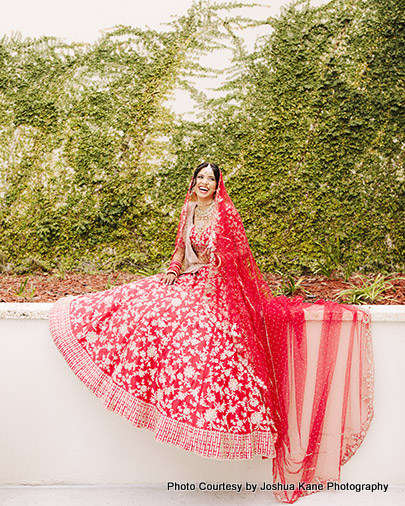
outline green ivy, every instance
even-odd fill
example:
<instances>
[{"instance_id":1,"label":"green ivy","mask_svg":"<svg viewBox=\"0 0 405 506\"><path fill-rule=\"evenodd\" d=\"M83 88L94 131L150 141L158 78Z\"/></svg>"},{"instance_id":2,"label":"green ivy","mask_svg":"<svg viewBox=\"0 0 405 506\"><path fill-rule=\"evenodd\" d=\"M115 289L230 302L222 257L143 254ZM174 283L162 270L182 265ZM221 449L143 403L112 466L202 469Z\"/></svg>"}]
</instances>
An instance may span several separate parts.
<instances>
[{"instance_id":1,"label":"green ivy","mask_svg":"<svg viewBox=\"0 0 405 506\"><path fill-rule=\"evenodd\" d=\"M402 54L404 42L403 5L396 0L334 0L318 8L305 1L292 2L278 18L257 21L234 14L243 3L215 4L206 1L196 2L185 16L175 18L164 31L118 26L106 32L95 44L67 44L55 38L25 39L18 35L0 40L0 254L2 265L24 270L54 267L92 271L103 269L157 270L171 254L180 211L193 168L203 160L213 160L222 167L229 192L240 212L254 253L263 269L300 272L341 268L345 270L398 271L404 268L405 235L404 230L404 62ZM199 118L191 122L171 111L168 101L177 87L184 87L194 99ZM199 64L199 58L224 45L234 51L231 67L217 71ZM255 50L247 52L237 30L259 24L269 26L269 34L257 39ZM224 80L215 98L209 98L194 87L194 78L220 74Z\"/></svg>"}]
</instances>

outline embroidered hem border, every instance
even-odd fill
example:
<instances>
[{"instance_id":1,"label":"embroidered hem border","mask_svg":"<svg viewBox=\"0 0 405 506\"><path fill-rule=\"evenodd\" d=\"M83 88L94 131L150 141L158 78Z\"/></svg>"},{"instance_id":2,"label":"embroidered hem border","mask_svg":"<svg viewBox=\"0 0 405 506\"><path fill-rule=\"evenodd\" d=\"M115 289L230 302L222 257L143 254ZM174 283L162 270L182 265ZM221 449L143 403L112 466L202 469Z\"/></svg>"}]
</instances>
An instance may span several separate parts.
<instances>
[{"instance_id":1,"label":"embroidered hem border","mask_svg":"<svg viewBox=\"0 0 405 506\"><path fill-rule=\"evenodd\" d=\"M50 331L56 345L75 374L96 396L100 398L106 408L117 413L126 419L136 427L145 428L155 433L155 440L159 442L173 445L208 458L221 459L250 459L257 455L273 458L275 454L274 444L276 439L275 435L268 431L255 432L244 435L196 428L185 423L174 420L159 411L157 407L133 396L117 384L92 361L90 357L76 339L71 329L69 316L70 302L75 297L69 296L60 299L52 306L50 314Z\"/></svg>"}]
</instances>

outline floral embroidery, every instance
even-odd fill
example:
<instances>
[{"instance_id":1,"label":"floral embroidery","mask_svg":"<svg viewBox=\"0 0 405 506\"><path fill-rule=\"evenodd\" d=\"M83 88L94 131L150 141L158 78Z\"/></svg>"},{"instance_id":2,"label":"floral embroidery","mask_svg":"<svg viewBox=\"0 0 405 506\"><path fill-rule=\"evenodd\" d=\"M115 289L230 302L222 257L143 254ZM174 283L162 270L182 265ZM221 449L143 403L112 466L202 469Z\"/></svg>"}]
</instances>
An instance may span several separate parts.
<instances>
[{"instance_id":1,"label":"floral embroidery","mask_svg":"<svg viewBox=\"0 0 405 506\"><path fill-rule=\"evenodd\" d=\"M131 395L154 406L172 420L202 429L239 435L250 434L258 431L267 433L271 445L275 436L270 408L264 405L263 384L253 373L243 349L237 342L237 332L232 340L206 316L203 305L202 296L209 268L203 267L195 274L185 274L180 276L177 284L168 286L161 284L161 274L102 292L74 297L70 304L70 318L73 334L94 363L118 385ZM201 237L200 247L206 247L210 231L204 231Z\"/></svg>"}]
</instances>

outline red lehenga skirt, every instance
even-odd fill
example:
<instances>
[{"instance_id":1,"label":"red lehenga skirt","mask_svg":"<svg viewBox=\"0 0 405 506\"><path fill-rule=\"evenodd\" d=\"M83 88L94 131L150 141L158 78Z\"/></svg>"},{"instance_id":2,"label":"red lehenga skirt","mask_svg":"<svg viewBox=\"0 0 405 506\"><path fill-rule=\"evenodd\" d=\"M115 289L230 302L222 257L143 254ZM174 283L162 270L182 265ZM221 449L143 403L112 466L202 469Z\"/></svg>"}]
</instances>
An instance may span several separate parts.
<instances>
[{"instance_id":1,"label":"red lehenga skirt","mask_svg":"<svg viewBox=\"0 0 405 506\"><path fill-rule=\"evenodd\" d=\"M50 330L56 345L77 377L101 399L105 407L118 413L136 426L152 430L157 441L174 445L206 457L221 459L249 459L256 455L274 457L275 430L270 409L264 401L266 385L255 375L242 345L224 334L207 316L203 308L202 295L209 268L203 267L195 274L183 274L174 285L161 285L161 274L100 292L60 299L51 309Z\"/></svg>"}]
</instances>

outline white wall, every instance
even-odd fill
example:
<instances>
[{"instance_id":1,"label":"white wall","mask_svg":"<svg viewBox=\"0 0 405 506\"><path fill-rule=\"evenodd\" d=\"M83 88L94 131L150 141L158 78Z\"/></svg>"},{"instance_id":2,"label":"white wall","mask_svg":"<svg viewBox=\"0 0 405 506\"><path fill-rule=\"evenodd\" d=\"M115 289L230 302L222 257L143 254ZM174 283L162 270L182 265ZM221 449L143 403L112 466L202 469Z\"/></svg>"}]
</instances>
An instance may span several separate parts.
<instances>
[{"instance_id":1,"label":"white wall","mask_svg":"<svg viewBox=\"0 0 405 506\"><path fill-rule=\"evenodd\" d=\"M271 481L271 461L258 458L250 461L219 461L203 458L177 448L155 442L152 433L134 427L118 415L106 410L101 403L74 375L56 348L49 333L47 316L50 304L0 304L0 484L42 484L165 483L169 481L188 482L202 481L235 483ZM383 482L392 485L405 485L405 412L404 397L405 375L405 306L389 307L377 306L371 309L376 373L375 380L375 416L366 439L356 455L343 467L342 480L357 483Z\"/></svg>"}]
</instances>

